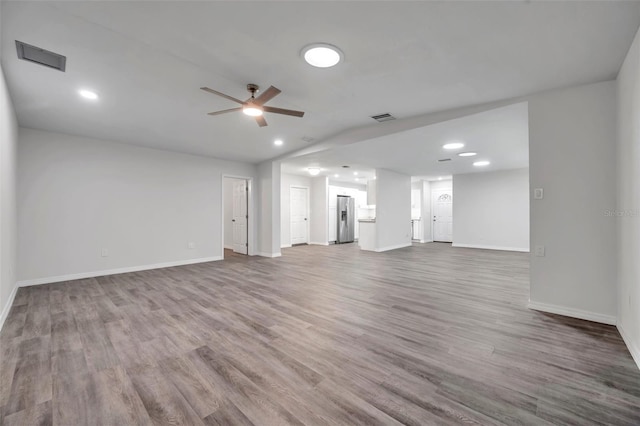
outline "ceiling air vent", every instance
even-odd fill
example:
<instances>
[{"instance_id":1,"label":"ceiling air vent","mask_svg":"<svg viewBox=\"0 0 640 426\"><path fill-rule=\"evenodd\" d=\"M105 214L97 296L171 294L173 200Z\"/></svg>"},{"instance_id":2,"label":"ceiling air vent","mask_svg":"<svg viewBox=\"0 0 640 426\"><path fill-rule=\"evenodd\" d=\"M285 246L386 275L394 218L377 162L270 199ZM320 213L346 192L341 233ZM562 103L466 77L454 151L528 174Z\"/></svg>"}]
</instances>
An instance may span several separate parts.
<instances>
[{"instance_id":1,"label":"ceiling air vent","mask_svg":"<svg viewBox=\"0 0 640 426\"><path fill-rule=\"evenodd\" d=\"M375 115L370 117L379 122L389 121L391 120L395 120L395 117L388 113L383 113L385 114Z\"/></svg>"},{"instance_id":2,"label":"ceiling air vent","mask_svg":"<svg viewBox=\"0 0 640 426\"><path fill-rule=\"evenodd\" d=\"M36 63L45 66L59 70L63 72L65 71L66 63L66 57L62 55L43 49L16 40L16 45L18 58Z\"/></svg>"},{"instance_id":3,"label":"ceiling air vent","mask_svg":"<svg viewBox=\"0 0 640 426\"><path fill-rule=\"evenodd\" d=\"M438 162L444 162L451 161L451 158L445 158L443 159L439 159Z\"/></svg>"}]
</instances>

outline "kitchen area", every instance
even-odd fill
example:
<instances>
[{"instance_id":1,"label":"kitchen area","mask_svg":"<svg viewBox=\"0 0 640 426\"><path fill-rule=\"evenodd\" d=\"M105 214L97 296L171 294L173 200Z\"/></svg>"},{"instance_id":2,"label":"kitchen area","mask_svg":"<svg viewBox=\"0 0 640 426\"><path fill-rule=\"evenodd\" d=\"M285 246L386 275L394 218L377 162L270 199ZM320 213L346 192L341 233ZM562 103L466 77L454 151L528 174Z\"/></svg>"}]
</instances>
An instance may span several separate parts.
<instances>
[{"instance_id":1,"label":"kitchen area","mask_svg":"<svg viewBox=\"0 0 640 426\"><path fill-rule=\"evenodd\" d=\"M282 241L283 248L303 243L324 245L341 244L356 244L361 250L379 252L410 246L414 242L430 242L431 223L430 219L430 183L425 180L413 182L410 176L384 169L364 170L352 170L348 172L352 177L337 179L338 173L327 171L328 176L319 176L283 175L282 186ZM307 203L297 203L294 209L290 203L292 196L287 197L288 193L298 192L307 187L308 211L298 215L293 212ZM298 216L305 218L301 230L308 229L309 239L304 239L304 232L297 232L293 219Z\"/></svg>"}]
</instances>

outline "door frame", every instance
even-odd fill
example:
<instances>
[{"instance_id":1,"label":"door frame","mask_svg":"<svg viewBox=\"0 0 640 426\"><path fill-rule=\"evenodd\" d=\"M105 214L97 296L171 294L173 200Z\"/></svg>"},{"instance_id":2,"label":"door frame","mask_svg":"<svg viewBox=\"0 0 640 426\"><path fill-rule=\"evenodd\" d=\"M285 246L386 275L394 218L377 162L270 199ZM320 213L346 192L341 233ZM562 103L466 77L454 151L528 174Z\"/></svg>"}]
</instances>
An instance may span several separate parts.
<instances>
[{"instance_id":1,"label":"door frame","mask_svg":"<svg viewBox=\"0 0 640 426\"><path fill-rule=\"evenodd\" d=\"M294 188L305 189L307 194L307 204L306 208L307 212L306 229L306 244L309 245L310 243L310 187L302 185L296 185L294 184L289 186L289 246L293 246L292 239L292 224L291 205L292 207L291 198L291 189Z\"/></svg>"},{"instance_id":2,"label":"door frame","mask_svg":"<svg viewBox=\"0 0 640 426\"><path fill-rule=\"evenodd\" d=\"M447 189L449 188L436 188L431 190L431 215L430 219L431 225L431 240L434 242L448 242L446 241L436 240L435 235L435 221L433 220L435 215L435 210L436 200L435 193L440 192L450 192L453 198L453 188ZM453 206L452 207L452 228L453 226ZM452 242L453 240L453 233L452 235ZM453 204L453 200L452 203Z\"/></svg>"},{"instance_id":3,"label":"door frame","mask_svg":"<svg viewBox=\"0 0 640 426\"><path fill-rule=\"evenodd\" d=\"M225 195L224 186L225 178L241 179L246 181L248 190L247 193L247 216L248 214L247 232L248 256L255 256L254 220L255 214L253 196L253 178L249 176L234 175L222 173L221 178L220 215L221 216L220 227L221 232L220 237L221 256L224 260L224 223L225 225L224 208Z\"/></svg>"}]
</instances>

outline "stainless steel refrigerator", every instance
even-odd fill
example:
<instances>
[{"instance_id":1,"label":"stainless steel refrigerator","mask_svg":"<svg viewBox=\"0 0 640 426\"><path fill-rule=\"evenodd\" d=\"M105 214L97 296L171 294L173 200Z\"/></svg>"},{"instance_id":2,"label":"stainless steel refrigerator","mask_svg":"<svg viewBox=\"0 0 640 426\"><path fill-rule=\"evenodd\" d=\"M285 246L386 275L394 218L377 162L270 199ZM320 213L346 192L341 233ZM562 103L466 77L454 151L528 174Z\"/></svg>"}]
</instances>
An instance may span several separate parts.
<instances>
[{"instance_id":1,"label":"stainless steel refrigerator","mask_svg":"<svg viewBox=\"0 0 640 426\"><path fill-rule=\"evenodd\" d=\"M337 244L354 242L355 230L355 205L354 198L347 196L337 196L337 237L336 242Z\"/></svg>"}]
</instances>

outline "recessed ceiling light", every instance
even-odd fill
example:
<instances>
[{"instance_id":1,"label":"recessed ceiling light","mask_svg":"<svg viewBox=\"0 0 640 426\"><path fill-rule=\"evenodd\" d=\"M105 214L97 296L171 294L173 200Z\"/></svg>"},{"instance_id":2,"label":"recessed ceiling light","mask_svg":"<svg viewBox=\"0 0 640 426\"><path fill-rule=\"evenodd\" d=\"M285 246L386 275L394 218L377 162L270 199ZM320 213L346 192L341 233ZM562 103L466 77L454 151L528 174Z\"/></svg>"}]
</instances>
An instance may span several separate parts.
<instances>
[{"instance_id":1,"label":"recessed ceiling light","mask_svg":"<svg viewBox=\"0 0 640 426\"><path fill-rule=\"evenodd\" d=\"M458 156L463 157L469 157L477 155L477 153L475 152L462 152L464 153L459 153Z\"/></svg>"},{"instance_id":2,"label":"recessed ceiling light","mask_svg":"<svg viewBox=\"0 0 640 426\"><path fill-rule=\"evenodd\" d=\"M451 142L453 143L448 143L444 145L443 146L444 149L449 150L453 150L462 148L465 146L464 143L460 142Z\"/></svg>"},{"instance_id":3,"label":"recessed ceiling light","mask_svg":"<svg viewBox=\"0 0 640 426\"><path fill-rule=\"evenodd\" d=\"M90 100L96 100L98 99L98 95L94 92L89 90L83 89L82 89L78 91L78 92L82 97Z\"/></svg>"},{"instance_id":4,"label":"recessed ceiling light","mask_svg":"<svg viewBox=\"0 0 640 426\"><path fill-rule=\"evenodd\" d=\"M360 179L356 177L355 180L355 181L359 181Z\"/></svg>"},{"instance_id":5,"label":"recessed ceiling light","mask_svg":"<svg viewBox=\"0 0 640 426\"><path fill-rule=\"evenodd\" d=\"M338 174L334 174L334 178L339 178L339 175Z\"/></svg>"},{"instance_id":6,"label":"recessed ceiling light","mask_svg":"<svg viewBox=\"0 0 640 426\"><path fill-rule=\"evenodd\" d=\"M332 45L324 43L314 43L304 47L301 53L307 63L315 67L326 68L334 66L342 60L344 55L338 48Z\"/></svg>"},{"instance_id":7,"label":"recessed ceiling light","mask_svg":"<svg viewBox=\"0 0 640 426\"><path fill-rule=\"evenodd\" d=\"M319 174L321 170L317 167L310 167L307 169L310 175L315 176Z\"/></svg>"},{"instance_id":8,"label":"recessed ceiling light","mask_svg":"<svg viewBox=\"0 0 640 426\"><path fill-rule=\"evenodd\" d=\"M358 175L358 172L356 171L352 173L356 176Z\"/></svg>"},{"instance_id":9,"label":"recessed ceiling light","mask_svg":"<svg viewBox=\"0 0 640 426\"><path fill-rule=\"evenodd\" d=\"M442 177L438 177L438 179L440 182L443 178Z\"/></svg>"},{"instance_id":10,"label":"recessed ceiling light","mask_svg":"<svg viewBox=\"0 0 640 426\"><path fill-rule=\"evenodd\" d=\"M489 165L491 163L488 161L478 161L473 163L474 166L481 167Z\"/></svg>"},{"instance_id":11,"label":"recessed ceiling light","mask_svg":"<svg viewBox=\"0 0 640 426\"><path fill-rule=\"evenodd\" d=\"M375 176L374 175L373 180L376 180L377 178L377 176Z\"/></svg>"},{"instance_id":12,"label":"recessed ceiling light","mask_svg":"<svg viewBox=\"0 0 640 426\"><path fill-rule=\"evenodd\" d=\"M278 146L282 146L283 145L283 141L281 139L277 139L274 141L274 145Z\"/></svg>"}]
</instances>

